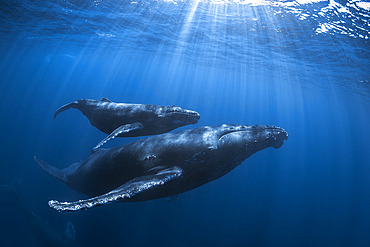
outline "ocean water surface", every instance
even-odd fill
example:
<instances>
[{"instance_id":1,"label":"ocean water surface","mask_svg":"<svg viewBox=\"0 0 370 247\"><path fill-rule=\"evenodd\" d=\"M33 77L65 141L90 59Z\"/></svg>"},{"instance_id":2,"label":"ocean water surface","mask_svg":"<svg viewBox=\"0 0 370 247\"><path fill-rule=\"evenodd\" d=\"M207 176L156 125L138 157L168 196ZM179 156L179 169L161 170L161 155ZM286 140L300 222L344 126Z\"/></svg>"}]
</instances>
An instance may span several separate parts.
<instances>
[{"instance_id":1,"label":"ocean water surface","mask_svg":"<svg viewBox=\"0 0 370 247\"><path fill-rule=\"evenodd\" d=\"M0 214L0 246L225 246L230 247L346 246L370 247L370 44L370 2L366 0L299 0L295 1L255 0L149 0L145 1L107 0L11 0L0 3L0 129L1 133ZM49 208L47 202L52 199L71 201L87 198L42 171L33 160L34 154L61 169L88 158L92 147L105 137L78 110L70 110L54 120L54 111L64 104L83 98L99 100L102 96L116 102L168 105L177 105L200 112L201 117L197 125L188 125L173 132L208 125L235 124L256 125L274 125L284 128L289 134L289 138L280 149L269 148L255 154L222 178L173 198L131 203L118 203L73 213L59 213ZM105 146L113 148L145 137L116 138Z\"/></svg>"}]
</instances>

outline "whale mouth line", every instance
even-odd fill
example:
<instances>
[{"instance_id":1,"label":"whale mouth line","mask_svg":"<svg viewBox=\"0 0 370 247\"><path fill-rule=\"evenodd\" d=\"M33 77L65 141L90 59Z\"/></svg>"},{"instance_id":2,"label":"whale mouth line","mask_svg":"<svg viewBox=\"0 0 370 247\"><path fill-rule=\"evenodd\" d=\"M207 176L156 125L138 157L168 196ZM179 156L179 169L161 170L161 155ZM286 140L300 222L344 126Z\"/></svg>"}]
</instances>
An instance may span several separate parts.
<instances>
[{"instance_id":1,"label":"whale mouth line","mask_svg":"<svg viewBox=\"0 0 370 247\"><path fill-rule=\"evenodd\" d=\"M288 140L288 136L289 136L287 132L283 129L274 127L266 127L268 128L264 128L264 130L275 130L280 132L275 135L277 136L281 134L285 134L284 135L281 141L283 142L284 140ZM221 135L220 136L218 139L220 142L220 139L229 134L237 132L253 132L256 130L252 129L237 129L235 130L231 130L226 132Z\"/></svg>"},{"instance_id":2,"label":"whale mouth line","mask_svg":"<svg viewBox=\"0 0 370 247\"><path fill-rule=\"evenodd\" d=\"M200 115L197 113L180 112L174 112L176 111L172 112L166 113L167 116L176 115L174 114L179 115L181 115L189 117L194 117L198 119L200 118Z\"/></svg>"},{"instance_id":3,"label":"whale mouth line","mask_svg":"<svg viewBox=\"0 0 370 247\"><path fill-rule=\"evenodd\" d=\"M218 139L219 140L223 137L229 134L237 132L250 132L253 130L242 130L238 129L240 130L231 130L222 134Z\"/></svg>"}]
</instances>

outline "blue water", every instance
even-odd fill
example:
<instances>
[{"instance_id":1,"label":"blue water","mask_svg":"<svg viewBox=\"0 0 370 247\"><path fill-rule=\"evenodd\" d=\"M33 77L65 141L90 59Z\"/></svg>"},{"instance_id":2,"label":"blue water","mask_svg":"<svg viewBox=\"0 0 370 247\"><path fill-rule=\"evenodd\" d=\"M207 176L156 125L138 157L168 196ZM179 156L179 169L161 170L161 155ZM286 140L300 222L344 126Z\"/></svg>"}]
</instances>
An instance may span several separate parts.
<instances>
[{"instance_id":1,"label":"blue water","mask_svg":"<svg viewBox=\"0 0 370 247\"><path fill-rule=\"evenodd\" d=\"M0 100L1 160L0 184L10 184L16 177L18 194L26 208L41 222L35 224L24 212L24 206L5 191L1 189L0 220L0 246L49 246L34 232L45 223L63 237L68 220L75 226L77 246L227 246L234 247L343 246L370 247L370 44L370 2L354 0L245 1L199 0L180 1L72 0L13 0L0 3ZM201 115L200 123L176 130L227 123L277 125L287 130L289 138L280 149L268 149L258 152L224 177L191 191L181 194L177 200L161 199L136 203L117 203L75 213L57 213L46 205L49 199L72 201L86 197L46 174L32 161L33 154L60 168L87 158L92 147L105 137L79 111L71 110L53 120L54 111L63 104L82 98L100 99L106 97L116 102L175 105L198 111ZM106 146L112 147L143 138L117 138Z\"/></svg>"}]
</instances>

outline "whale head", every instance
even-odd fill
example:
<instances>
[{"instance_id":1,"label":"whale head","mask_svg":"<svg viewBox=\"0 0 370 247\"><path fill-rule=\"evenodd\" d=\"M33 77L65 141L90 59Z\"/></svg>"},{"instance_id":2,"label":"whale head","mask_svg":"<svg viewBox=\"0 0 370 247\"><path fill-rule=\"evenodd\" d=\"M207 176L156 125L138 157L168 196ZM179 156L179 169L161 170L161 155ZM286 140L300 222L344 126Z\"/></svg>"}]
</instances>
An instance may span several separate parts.
<instances>
[{"instance_id":1,"label":"whale head","mask_svg":"<svg viewBox=\"0 0 370 247\"><path fill-rule=\"evenodd\" d=\"M217 144L217 149L224 153L227 153L237 159L243 160L247 158L253 154L268 147L279 148L283 145L284 141L288 139L288 133L284 129L274 126L262 125L264 126L228 125L222 125L217 133L218 137Z\"/></svg>"},{"instance_id":2,"label":"whale head","mask_svg":"<svg viewBox=\"0 0 370 247\"><path fill-rule=\"evenodd\" d=\"M190 110L184 109L180 107L173 105L169 106L164 106L162 110L161 108L161 112L160 116L166 118L172 125L177 126L181 126L189 124L196 124L200 118L200 114L198 112Z\"/></svg>"}]
</instances>

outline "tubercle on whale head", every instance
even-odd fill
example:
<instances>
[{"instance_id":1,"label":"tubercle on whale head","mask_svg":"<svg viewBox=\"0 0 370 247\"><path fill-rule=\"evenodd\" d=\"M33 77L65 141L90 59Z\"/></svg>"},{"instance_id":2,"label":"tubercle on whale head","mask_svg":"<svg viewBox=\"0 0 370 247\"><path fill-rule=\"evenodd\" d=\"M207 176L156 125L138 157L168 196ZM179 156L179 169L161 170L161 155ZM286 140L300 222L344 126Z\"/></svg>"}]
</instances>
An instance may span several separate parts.
<instances>
[{"instance_id":1,"label":"tubercle on whale head","mask_svg":"<svg viewBox=\"0 0 370 247\"><path fill-rule=\"evenodd\" d=\"M184 114L188 116L189 119L191 124L195 124L198 123L198 122L200 118L200 114L198 112L190 110L185 110L185 113Z\"/></svg>"},{"instance_id":2,"label":"tubercle on whale head","mask_svg":"<svg viewBox=\"0 0 370 247\"><path fill-rule=\"evenodd\" d=\"M200 118L200 114L197 112L192 110L184 109L178 106L172 105L170 106L165 106L163 107L161 116L170 119L173 123L190 124L196 124Z\"/></svg>"},{"instance_id":3,"label":"tubercle on whale head","mask_svg":"<svg viewBox=\"0 0 370 247\"><path fill-rule=\"evenodd\" d=\"M289 135L288 134L284 129L274 126L268 126L266 125L263 132L261 134L261 138L266 144L264 145L270 146L275 148L279 148L284 144L284 140L287 140Z\"/></svg>"}]
</instances>

